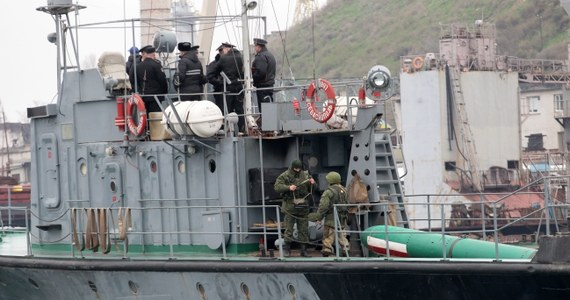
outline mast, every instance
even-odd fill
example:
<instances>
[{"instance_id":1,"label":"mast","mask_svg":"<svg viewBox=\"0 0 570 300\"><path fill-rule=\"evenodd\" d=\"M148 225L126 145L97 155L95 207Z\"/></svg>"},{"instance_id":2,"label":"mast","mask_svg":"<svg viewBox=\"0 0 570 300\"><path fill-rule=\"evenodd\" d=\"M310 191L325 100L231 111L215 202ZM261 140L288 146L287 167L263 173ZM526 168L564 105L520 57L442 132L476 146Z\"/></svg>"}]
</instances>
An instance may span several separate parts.
<instances>
[{"instance_id":1,"label":"mast","mask_svg":"<svg viewBox=\"0 0 570 300\"><path fill-rule=\"evenodd\" d=\"M256 8L258 2L249 0L242 0L242 10L241 14L242 20L243 57L244 71L244 86L245 92L244 97L245 111L246 117L245 117L247 128L258 128L252 115L252 105L251 96L252 84L251 63L249 41L249 37L248 18L247 14L248 10L252 10ZM261 105L260 103L257 105Z\"/></svg>"},{"instance_id":2,"label":"mast","mask_svg":"<svg viewBox=\"0 0 570 300\"><path fill-rule=\"evenodd\" d=\"M67 68L65 41L66 23L69 19L69 12L76 12L76 24L77 22L77 11L87 7L76 4L72 4L72 0L60 0L58 1L52 0L47 2L47 6L38 7L36 10L52 15L55 22L56 32L48 35L48 40L57 46L57 95L62 95L62 72L66 72ZM77 69L79 69L79 54L76 48L77 41L72 38L71 41L74 48L74 54L77 65ZM62 18L64 14L66 18Z\"/></svg>"},{"instance_id":3,"label":"mast","mask_svg":"<svg viewBox=\"0 0 570 300\"><path fill-rule=\"evenodd\" d=\"M212 46L212 41L214 30L214 26L208 26L207 20L199 21L200 30L198 33L198 44L201 48L204 53L204 58L205 62L204 66L208 64ZM200 16L215 16L217 13L218 0L203 1Z\"/></svg>"}]
</instances>

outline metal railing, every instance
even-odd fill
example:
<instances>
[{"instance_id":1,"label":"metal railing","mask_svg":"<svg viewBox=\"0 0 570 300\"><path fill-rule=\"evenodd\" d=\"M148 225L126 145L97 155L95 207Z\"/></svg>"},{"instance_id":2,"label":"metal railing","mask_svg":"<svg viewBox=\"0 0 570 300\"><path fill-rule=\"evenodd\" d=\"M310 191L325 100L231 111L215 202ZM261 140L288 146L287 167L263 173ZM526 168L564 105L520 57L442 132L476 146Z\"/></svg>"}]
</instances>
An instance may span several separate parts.
<instances>
[{"instance_id":1,"label":"metal railing","mask_svg":"<svg viewBox=\"0 0 570 300\"><path fill-rule=\"evenodd\" d=\"M23 208L30 208L30 186L14 185L15 186L7 185L5 186L0 186L0 227L6 226L13 227L19 226L22 227L26 225L25 219L29 216Z\"/></svg>"},{"instance_id":2,"label":"metal railing","mask_svg":"<svg viewBox=\"0 0 570 300\"><path fill-rule=\"evenodd\" d=\"M119 238L121 233L118 227L118 210L126 208L103 208L109 212L108 224L114 224L108 228L109 241L113 242L116 251L108 255L90 254L88 250L78 251L74 244L69 242L72 234L87 235L85 216L79 219L81 226L71 229L56 241L47 241L33 235L28 226L23 229L16 229L3 226L1 232L25 232L27 255L35 255L31 242L32 237L42 245L67 243L69 250L63 257L82 257L94 255L101 258L128 258L149 257L171 259L225 259L262 258L261 252L272 252L268 241L275 239L280 240L282 229L279 206L274 205L216 206L198 206L130 208L138 213L154 211L166 212L169 220L173 220L177 210L210 210L219 217L221 230L196 229L188 230L147 230L140 224L135 224L124 233L132 240L141 240L140 244L133 244L129 247L138 246L142 247L140 253L129 252L125 242ZM561 222L566 222L567 210L570 205L552 199L548 186L551 180L566 176L541 178L520 189L511 193L495 193L489 194L481 193L465 195L456 194L438 195L407 195L408 199L421 199L413 202L408 200L405 204L406 210L411 211L413 207L426 207L426 216L409 216L409 222L427 221L428 226L412 234L422 234L428 232L441 234L442 251L440 259L447 259L445 240L447 235L464 237L469 235L484 240L491 240L496 244L495 260L499 260L499 245L504 232L517 225L523 224L527 227L533 227L532 234L537 242L541 234L551 235L553 230L557 232L561 230ZM260 209L267 210L267 214L276 217L276 223L270 228L264 219L260 226L250 225L243 231L244 224L224 231L223 214L233 210L255 210L257 214ZM505 203L514 197L532 195L543 202L526 213L516 217L509 216L501 213ZM194 252L180 247L193 245L191 239L201 235L219 235L222 241L220 249ZM392 203L386 202L359 204L367 207L367 211L361 210L357 215L359 220L372 214L380 214L381 223L396 226L400 224L392 224L389 215ZM338 235L343 234L360 237L364 229L359 221L350 228L341 226L338 210L340 206L355 206L355 204L334 204L333 209L336 230L335 249L340 249ZM453 207L459 203L452 202L453 197L480 196L482 201L467 202L471 205L471 211L480 211L481 215L463 216L452 215ZM226 247L238 245L241 237L259 237L259 252L251 253L230 253ZM391 259L390 237L399 234L411 234L408 232L390 231L384 226L385 241L387 250L384 258L376 259ZM152 236L158 236L163 241L160 245L169 253L160 252L160 256L143 248L153 246ZM275 249L279 254L267 256L278 259L285 259L283 247L280 243ZM347 259L363 259L356 257L350 257L350 253L342 253L336 250L335 257L347 256ZM470 226L451 226L452 222L469 221ZM67 218L73 224L70 208L60 217ZM543 187L541 192L529 191L539 185ZM444 202L434 202L433 199L440 199L444 197L448 200ZM180 243L180 236L185 236L190 239ZM492 195L494 200L483 200ZM31 218L38 218L33 213ZM23 207L18 210L29 210ZM27 225L31 221L26 218Z\"/></svg>"}]
</instances>

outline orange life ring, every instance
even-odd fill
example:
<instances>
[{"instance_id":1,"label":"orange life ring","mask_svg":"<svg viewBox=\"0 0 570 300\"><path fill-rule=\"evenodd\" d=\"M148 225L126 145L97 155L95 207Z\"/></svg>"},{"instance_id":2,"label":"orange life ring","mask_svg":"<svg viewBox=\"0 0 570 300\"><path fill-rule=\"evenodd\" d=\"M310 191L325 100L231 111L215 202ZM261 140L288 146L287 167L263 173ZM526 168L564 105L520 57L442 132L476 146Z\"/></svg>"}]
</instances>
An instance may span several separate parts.
<instances>
[{"instance_id":1,"label":"orange life ring","mask_svg":"<svg viewBox=\"0 0 570 300\"><path fill-rule=\"evenodd\" d=\"M126 110L127 118L127 125L130 132L137 137L143 135L144 131L145 133L147 119L146 110L145 104L141 97L137 94L132 94L129 98L127 102L127 112ZM136 105L137 109L138 117L138 122L135 122L133 115L133 109Z\"/></svg>"},{"instance_id":2,"label":"orange life ring","mask_svg":"<svg viewBox=\"0 0 570 300\"><path fill-rule=\"evenodd\" d=\"M424 63L424 59L422 57L418 56L414 58L412 62L412 66L413 66L415 70L419 70L423 67Z\"/></svg>"},{"instance_id":3,"label":"orange life ring","mask_svg":"<svg viewBox=\"0 0 570 300\"><path fill-rule=\"evenodd\" d=\"M305 100L307 103L307 108L310 116L317 122L324 123L329 120L332 116L335 110L336 104L336 95L332 86L327 80L323 79L318 79L319 84L317 88L316 81L311 82L308 88ZM318 89L322 89L325 93L327 99L327 103L325 109L321 112L316 108L315 101L319 101L318 97L315 97Z\"/></svg>"}]
</instances>

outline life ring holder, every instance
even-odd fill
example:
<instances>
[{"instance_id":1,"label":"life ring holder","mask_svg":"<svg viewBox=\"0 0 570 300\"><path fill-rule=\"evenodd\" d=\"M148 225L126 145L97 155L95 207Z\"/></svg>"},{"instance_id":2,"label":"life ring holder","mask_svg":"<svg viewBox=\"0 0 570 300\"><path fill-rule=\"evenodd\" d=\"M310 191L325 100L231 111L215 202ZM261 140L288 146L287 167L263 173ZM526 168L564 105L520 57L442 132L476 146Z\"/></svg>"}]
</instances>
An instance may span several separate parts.
<instances>
[{"instance_id":1,"label":"life ring holder","mask_svg":"<svg viewBox=\"0 0 570 300\"><path fill-rule=\"evenodd\" d=\"M146 112L146 108L144 102L139 94L133 94L128 98L126 112L127 126L131 134L137 137L142 136L145 131L146 127L147 117ZM137 109L138 116L137 121L139 122L135 122L133 115L133 109L136 105Z\"/></svg>"},{"instance_id":2,"label":"life ring holder","mask_svg":"<svg viewBox=\"0 0 570 300\"><path fill-rule=\"evenodd\" d=\"M424 65L424 59L420 56L418 56L414 58L412 62L412 65L415 70L420 70Z\"/></svg>"},{"instance_id":3,"label":"life ring holder","mask_svg":"<svg viewBox=\"0 0 570 300\"><path fill-rule=\"evenodd\" d=\"M336 95L332 86L331 83L324 79L319 79L316 81L312 81L308 88L305 99L304 99L307 103L307 109L310 116L316 121L320 123L324 123L329 120L332 116L335 110L336 106ZM320 100L316 96L318 90L324 90L327 100L325 109L321 112L316 108L315 102ZM318 81L318 87L316 86Z\"/></svg>"}]
</instances>

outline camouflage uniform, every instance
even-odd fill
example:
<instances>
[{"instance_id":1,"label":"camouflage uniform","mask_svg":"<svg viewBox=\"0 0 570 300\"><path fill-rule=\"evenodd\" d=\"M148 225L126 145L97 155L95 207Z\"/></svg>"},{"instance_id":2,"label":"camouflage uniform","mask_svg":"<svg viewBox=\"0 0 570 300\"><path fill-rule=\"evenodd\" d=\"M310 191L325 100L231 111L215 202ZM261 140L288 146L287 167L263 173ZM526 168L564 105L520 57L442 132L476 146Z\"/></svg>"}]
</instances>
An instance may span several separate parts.
<instances>
[{"instance_id":1,"label":"camouflage uniform","mask_svg":"<svg viewBox=\"0 0 570 300\"><path fill-rule=\"evenodd\" d=\"M297 242L304 244L308 243L308 223L307 216L309 213L309 204L308 199L304 199L310 194L311 178L307 171L302 171L296 172L292 169L295 167L302 168L302 163L298 160L294 160L287 171L283 172L276 180L274 187L275 191L280 193L283 199L281 208L284 214L285 230L284 236L285 242L290 243L293 239L293 228L295 223L297 224L298 236ZM289 188L292 184L297 186L296 191L290 191ZM299 204L294 204L295 200Z\"/></svg>"},{"instance_id":2,"label":"camouflage uniform","mask_svg":"<svg viewBox=\"0 0 570 300\"><path fill-rule=\"evenodd\" d=\"M332 246L335 239L335 217L333 205L336 204L348 204L348 196L344 187L340 183L340 175L338 175L338 181L336 180L331 181L328 175L326 177L329 182L329 186L322 194L317 212L312 213L307 216L310 221L321 221L324 217L323 236L323 247L321 252L324 256L328 256L332 254L333 250ZM339 239L339 244L342 248L341 255L345 253L349 248L349 244L344 232L346 227L347 215L347 206L337 206L337 211L339 218L340 233L338 233ZM335 172L328 173L334 173L339 174Z\"/></svg>"}]
</instances>

